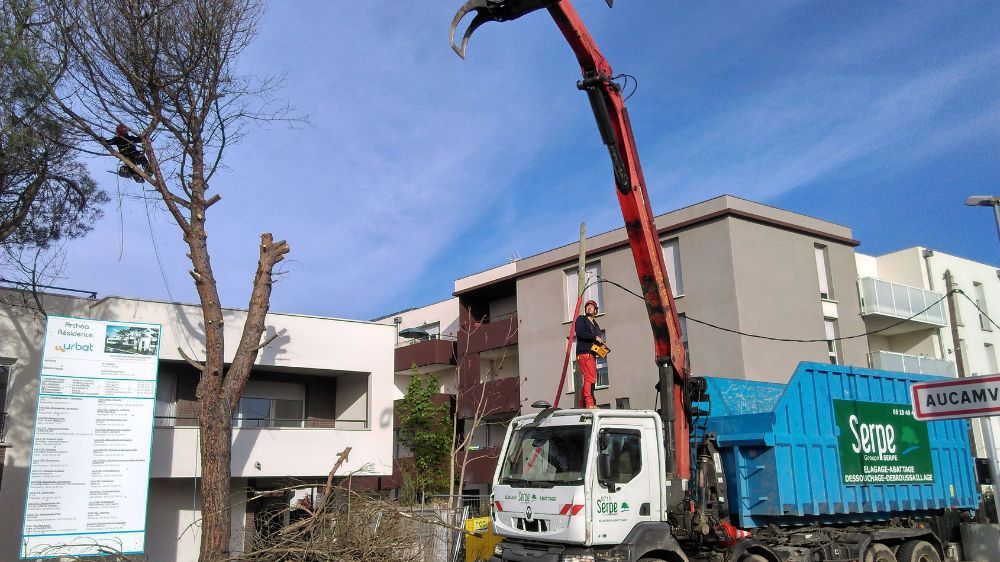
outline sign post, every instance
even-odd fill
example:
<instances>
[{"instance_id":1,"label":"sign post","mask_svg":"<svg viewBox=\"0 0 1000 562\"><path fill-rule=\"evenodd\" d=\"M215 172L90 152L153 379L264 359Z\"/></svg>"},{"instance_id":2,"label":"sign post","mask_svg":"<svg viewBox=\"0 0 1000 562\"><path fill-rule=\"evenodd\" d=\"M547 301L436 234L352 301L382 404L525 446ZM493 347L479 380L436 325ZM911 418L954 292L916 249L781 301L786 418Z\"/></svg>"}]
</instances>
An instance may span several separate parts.
<instances>
[{"instance_id":1,"label":"sign post","mask_svg":"<svg viewBox=\"0 0 1000 562\"><path fill-rule=\"evenodd\" d=\"M20 552L20 558L44 558L90 556L115 553L132 554L144 552L146 513L161 326L153 324L93 320L50 316L47 320Z\"/></svg>"},{"instance_id":2,"label":"sign post","mask_svg":"<svg viewBox=\"0 0 1000 562\"><path fill-rule=\"evenodd\" d=\"M984 417L986 422L983 426L984 436L994 494L994 505L1000 514L1000 470L997 457L991 418L1000 415L1000 374L984 376L976 376L938 382L916 383L911 386L911 394L914 418L927 421L960 418Z\"/></svg>"}]
</instances>

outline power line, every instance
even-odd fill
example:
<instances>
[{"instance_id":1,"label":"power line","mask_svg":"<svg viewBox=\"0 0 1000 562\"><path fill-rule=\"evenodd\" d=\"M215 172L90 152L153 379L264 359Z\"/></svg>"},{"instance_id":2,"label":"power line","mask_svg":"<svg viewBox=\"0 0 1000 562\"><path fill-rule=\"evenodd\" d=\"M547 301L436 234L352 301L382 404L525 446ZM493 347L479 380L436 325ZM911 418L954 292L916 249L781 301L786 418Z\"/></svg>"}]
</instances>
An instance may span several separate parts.
<instances>
[{"instance_id":1,"label":"power line","mask_svg":"<svg viewBox=\"0 0 1000 562\"><path fill-rule=\"evenodd\" d=\"M963 296L975 307L982 317L986 318L992 325L1000 329L1000 325L999 325L981 308L980 308L979 304L970 297L963 291L959 289L954 289L953 292L960 294Z\"/></svg>"},{"instance_id":2,"label":"power line","mask_svg":"<svg viewBox=\"0 0 1000 562\"><path fill-rule=\"evenodd\" d=\"M994 325L1000 328L973 300L960 289L953 289L922 310L908 317L883 328L864 332L859 334L834 338L809 339L776 337L749 333L717 325L691 316L685 313L685 317L690 321L722 331L746 337L761 339L772 341L799 343L817 343L833 341L840 341L860 338L886 331L914 319L934 307L952 294L960 294L970 301L980 313ZM615 286L640 299L645 302L645 298L641 295L616 282L603 278L598 277L597 283L607 283Z\"/></svg>"}]
</instances>

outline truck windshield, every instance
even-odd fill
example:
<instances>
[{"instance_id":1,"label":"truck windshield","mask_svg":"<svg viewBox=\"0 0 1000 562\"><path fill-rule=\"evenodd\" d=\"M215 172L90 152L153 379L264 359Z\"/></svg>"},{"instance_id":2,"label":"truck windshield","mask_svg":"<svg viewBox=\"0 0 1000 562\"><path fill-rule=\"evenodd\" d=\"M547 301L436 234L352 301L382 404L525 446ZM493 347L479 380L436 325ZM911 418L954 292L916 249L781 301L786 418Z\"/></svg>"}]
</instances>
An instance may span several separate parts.
<instances>
[{"instance_id":1,"label":"truck windshield","mask_svg":"<svg viewBox=\"0 0 1000 562\"><path fill-rule=\"evenodd\" d=\"M550 487L556 485L582 485L592 425L578 424L518 429L514 431L501 468L499 483L523 487Z\"/></svg>"}]
</instances>

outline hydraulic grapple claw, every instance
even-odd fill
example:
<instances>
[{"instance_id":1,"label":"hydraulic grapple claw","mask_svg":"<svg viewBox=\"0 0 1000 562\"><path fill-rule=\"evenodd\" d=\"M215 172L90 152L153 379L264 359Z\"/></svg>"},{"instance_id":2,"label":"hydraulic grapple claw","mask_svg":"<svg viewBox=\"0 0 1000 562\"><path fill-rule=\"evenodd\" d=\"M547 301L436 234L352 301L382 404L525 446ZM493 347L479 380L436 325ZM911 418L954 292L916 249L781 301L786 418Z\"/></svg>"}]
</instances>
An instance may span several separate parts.
<instances>
[{"instance_id":1,"label":"hydraulic grapple claw","mask_svg":"<svg viewBox=\"0 0 1000 562\"><path fill-rule=\"evenodd\" d=\"M464 60L468 42L472 34L485 23L492 21L509 21L520 17L530 12L557 4L560 0L468 0L458 11L453 19L450 30L450 36L451 48ZM461 45L455 44L455 32L458 25L465 16L473 11L477 13L463 35Z\"/></svg>"}]
</instances>

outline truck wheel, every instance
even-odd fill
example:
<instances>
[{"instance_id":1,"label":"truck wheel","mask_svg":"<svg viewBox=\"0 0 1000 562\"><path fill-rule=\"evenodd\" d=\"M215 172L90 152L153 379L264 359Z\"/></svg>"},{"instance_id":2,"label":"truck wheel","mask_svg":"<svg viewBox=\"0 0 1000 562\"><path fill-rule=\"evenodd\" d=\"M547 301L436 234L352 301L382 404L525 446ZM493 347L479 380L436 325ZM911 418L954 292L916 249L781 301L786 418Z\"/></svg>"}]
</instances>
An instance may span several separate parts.
<instances>
[{"instance_id":1,"label":"truck wheel","mask_svg":"<svg viewBox=\"0 0 1000 562\"><path fill-rule=\"evenodd\" d=\"M886 545L879 543L871 543L865 553L864 562L897 562L897 559L892 550Z\"/></svg>"},{"instance_id":2,"label":"truck wheel","mask_svg":"<svg viewBox=\"0 0 1000 562\"><path fill-rule=\"evenodd\" d=\"M941 558L933 546L929 542L918 540L911 540L903 544L897 552L897 558L898 562L941 562Z\"/></svg>"}]
</instances>

